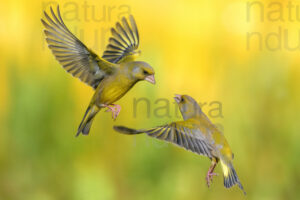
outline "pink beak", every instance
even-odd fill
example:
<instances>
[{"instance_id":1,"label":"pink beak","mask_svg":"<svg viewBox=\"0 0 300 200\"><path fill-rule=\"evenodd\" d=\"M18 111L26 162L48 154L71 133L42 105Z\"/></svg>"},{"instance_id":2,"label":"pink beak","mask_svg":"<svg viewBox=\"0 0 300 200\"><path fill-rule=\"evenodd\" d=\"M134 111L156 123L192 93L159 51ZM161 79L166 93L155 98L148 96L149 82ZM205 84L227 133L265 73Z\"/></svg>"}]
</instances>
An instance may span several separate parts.
<instances>
[{"instance_id":1,"label":"pink beak","mask_svg":"<svg viewBox=\"0 0 300 200\"><path fill-rule=\"evenodd\" d=\"M175 94L174 100L175 98L176 103L180 103L182 98L182 95Z\"/></svg>"},{"instance_id":2,"label":"pink beak","mask_svg":"<svg viewBox=\"0 0 300 200\"><path fill-rule=\"evenodd\" d=\"M154 75L148 75L150 76L146 76L145 80L153 84L155 84L156 83Z\"/></svg>"}]
</instances>

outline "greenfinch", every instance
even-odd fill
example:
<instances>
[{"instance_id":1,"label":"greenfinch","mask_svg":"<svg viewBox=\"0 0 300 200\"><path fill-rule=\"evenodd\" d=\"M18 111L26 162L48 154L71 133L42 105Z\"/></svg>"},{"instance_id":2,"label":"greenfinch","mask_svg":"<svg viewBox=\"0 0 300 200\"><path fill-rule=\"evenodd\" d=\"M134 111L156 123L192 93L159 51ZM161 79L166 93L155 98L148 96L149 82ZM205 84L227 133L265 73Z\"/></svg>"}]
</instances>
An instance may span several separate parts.
<instances>
[{"instance_id":1,"label":"greenfinch","mask_svg":"<svg viewBox=\"0 0 300 200\"><path fill-rule=\"evenodd\" d=\"M145 133L149 136L172 143L198 154L208 157L211 161L211 166L210 166L206 176L207 185L210 186L213 176L217 175L214 170L218 162L220 161L222 167L224 179L224 185L227 189L237 184L240 189L246 194L241 183L233 166L233 159L234 157L230 147L224 135L209 119L202 111L200 107L194 99L187 95L177 95L174 97L184 120L153 128L136 130L122 126L114 126L115 130L121 133L131 135Z\"/></svg>"},{"instance_id":2,"label":"greenfinch","mask_svg":"<svg viewBox=\"0 0 300 200\"><path fill-rule=\"evenodd\" d=\"M107 108L107 111L111 111L114 119L116 119L120 111L121 107L114 103L127 93L137 82L145 80L155 85L154 70L150 65L145 62L134 60L141 52L137 50L139 45L139 33L134 19L130 14L129 19L129 24L127 19L123 17L121 23L117 23L115 28L111 29L112 36L101 58L90 49L85 46L74 34L72 34L63 21L60 12L59 7L57 7L57 16L50 6L51 18L45 11L44 13L46 20L41 20L45 28L44 31L48 45L55 57L67 72L68 72L96 90L80 124L76 136L78 136L81 132L84 136L88 134L95 116L103 108Z\"/></svg>"}]
</instances>

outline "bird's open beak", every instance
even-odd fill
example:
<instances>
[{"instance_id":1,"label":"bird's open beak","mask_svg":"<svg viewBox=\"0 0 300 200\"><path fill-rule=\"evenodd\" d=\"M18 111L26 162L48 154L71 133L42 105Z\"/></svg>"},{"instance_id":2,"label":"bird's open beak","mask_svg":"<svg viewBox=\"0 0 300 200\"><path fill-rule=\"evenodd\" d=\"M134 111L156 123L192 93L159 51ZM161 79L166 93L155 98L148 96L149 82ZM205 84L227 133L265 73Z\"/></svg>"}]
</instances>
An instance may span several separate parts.
<instances>
[{"instance_id":1,"label":"bird's open beak","mask_svg":"<svg viewBox=\"0 0 300 200\"><path fill-rule=\"evenodd\" d=\"M149 75L147 76L146 76L145 80L153 84L155 84L156 83L154 75Z\"/></svg>"},{"instance_id":2,"label":"bird's open beak","mask_svg":"<svg viewBox=\"0 0 300 200\"><path fill-rule=\"evenodd\" d=\"M174 100L175 98L176 103L180 103L182 99L182 95L175 94Z\"/></svg>"}]
</instances>

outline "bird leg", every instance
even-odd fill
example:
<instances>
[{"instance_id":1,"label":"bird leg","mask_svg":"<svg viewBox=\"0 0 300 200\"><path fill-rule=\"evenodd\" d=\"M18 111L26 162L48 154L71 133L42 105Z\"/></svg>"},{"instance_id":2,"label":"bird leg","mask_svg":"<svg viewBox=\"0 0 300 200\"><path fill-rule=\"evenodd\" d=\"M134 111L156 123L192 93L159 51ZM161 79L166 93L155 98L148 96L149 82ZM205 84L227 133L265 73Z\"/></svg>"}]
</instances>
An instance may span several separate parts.
<instances>
[{"instance_id":1,"label":"bird leg","mask_svg":"<svg viewBox=\"0 0 300 200\"><path fill-rule=\"evenodd\" d=\"M212 158L211 166L210 167L208 171L206 176L206 180L208 187L210 187L211 182L212 184L213 176L217 176L218 174L213 172L217 164L217 160L214 158Z\"/></svg>"},{"instance_id":2,"label":"bird leg","mask_svg":"<svg viewBox=\"0 0 300 200\"><path fill-rule=\"evenodd\" d=\"M106 112L112 112L112 117L115 121L120 112L121 108L121 106L116 104L112 104L110 105L105 105L103 106L107 108Z\"/></svg>"}]
</instances>

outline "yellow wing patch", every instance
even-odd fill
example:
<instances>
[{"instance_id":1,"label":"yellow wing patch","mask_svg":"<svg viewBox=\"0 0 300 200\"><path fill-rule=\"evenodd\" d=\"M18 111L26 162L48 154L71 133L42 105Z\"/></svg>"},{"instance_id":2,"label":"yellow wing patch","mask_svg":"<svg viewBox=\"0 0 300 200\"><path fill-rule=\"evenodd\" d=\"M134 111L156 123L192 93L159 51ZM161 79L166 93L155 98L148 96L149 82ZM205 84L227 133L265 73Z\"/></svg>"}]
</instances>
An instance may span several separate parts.
<instances>
[{"instance_id":1,"label":"yellow wing patch","mask_svg":"<svg viewBox=\"0 0 300 200\"><path fill-rule=\"evenodd\" d=\"M220 160L221 164L224 176L227 177L228 177L229 171L230 170L228 166L221 160L221 162Z\"/></svg>"}]
</instances>

